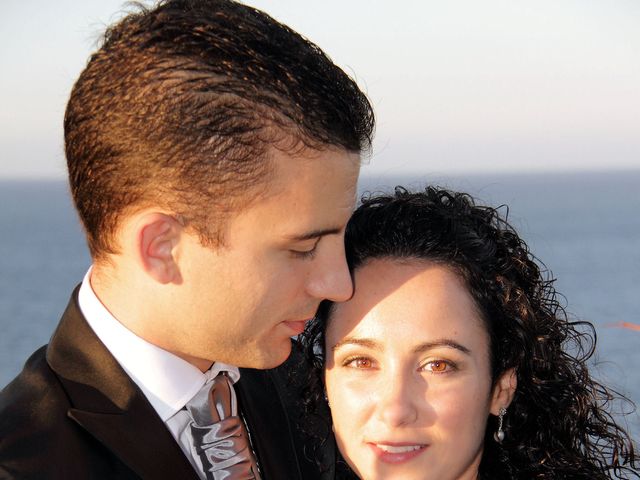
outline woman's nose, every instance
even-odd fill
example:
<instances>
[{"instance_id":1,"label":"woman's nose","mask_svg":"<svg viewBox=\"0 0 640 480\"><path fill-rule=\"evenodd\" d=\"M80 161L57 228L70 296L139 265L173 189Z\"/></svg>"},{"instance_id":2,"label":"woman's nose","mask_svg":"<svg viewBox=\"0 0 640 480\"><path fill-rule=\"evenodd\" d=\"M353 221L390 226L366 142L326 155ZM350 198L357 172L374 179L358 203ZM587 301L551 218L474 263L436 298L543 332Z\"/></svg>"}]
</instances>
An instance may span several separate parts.
<instances>
[{"instance_id":1,"label":"woman's nose","mask_svg":"<svg viewBox=\"0 0 640 480\"><path fill-rule=\"evenodd\" d=\"M379 387L380 396L377 408L379 419L390 427L397 427L412 424L418 420L418 404L416 396L412 394L412 389L411 380L405 375L397 373L384 376L382 383Z\"/></svg>"}]
</instances>

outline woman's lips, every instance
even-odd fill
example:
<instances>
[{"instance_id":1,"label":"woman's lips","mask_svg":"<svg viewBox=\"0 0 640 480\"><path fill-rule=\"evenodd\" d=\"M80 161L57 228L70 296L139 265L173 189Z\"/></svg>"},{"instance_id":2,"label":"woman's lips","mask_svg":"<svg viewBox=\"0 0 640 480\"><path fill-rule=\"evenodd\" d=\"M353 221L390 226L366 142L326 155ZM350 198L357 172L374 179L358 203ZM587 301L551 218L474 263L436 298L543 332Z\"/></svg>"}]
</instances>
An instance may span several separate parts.
<instances>
[{"instance_id":1,"label":"woman's lips","mask_svg":"<svg viewBox=\"0 0 640 480\"><path fill-rule=\"evenodd\" d=\"M377 443L373 442L368 444L378 458L385 463L399 464L405 462L414 458L422 453L427 449L428 445L424 444L398 443Z\"/></svg>"}]
</instances>

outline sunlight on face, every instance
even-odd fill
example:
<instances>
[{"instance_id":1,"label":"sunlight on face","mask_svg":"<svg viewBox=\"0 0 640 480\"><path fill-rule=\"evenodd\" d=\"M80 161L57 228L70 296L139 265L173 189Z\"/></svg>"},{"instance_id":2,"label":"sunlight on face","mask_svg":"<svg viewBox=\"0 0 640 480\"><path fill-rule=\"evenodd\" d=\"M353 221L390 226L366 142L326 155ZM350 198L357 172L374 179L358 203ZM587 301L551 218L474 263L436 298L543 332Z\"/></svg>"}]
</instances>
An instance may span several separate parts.
<instances>
[{"instance_id":1,"label":"sunlight on face","mask_svg":"<svg viewBox=\"0 0 640 480\"><path fill-rule=\"evenodd\" d=\"M275 173L269 181L270 194L241 211L230 220L225 231L225 246L214 248L202 245L197 234L185 239L181 252L181 261L184 284L181 300L179 329L188 334L176 350L193 357L219 361L243 367L272 368L285 361L291 350L290 337L301 333L306 322L312 318L322 300L344 301L352 295L352 285L344 254L344 228L353 210L360 162L359 156L339 149L328 149L320 151L299 151L294 155L276 151L271 155Z\"/></svg>"},{"instance_id":2,"label":"sunlight on face","mask_svg":"<svg viewBox=\"0 0 640 480\"><path fill-rule=\"evenodd\" d=\"M355 272L355 295L350 301L336 305L327 329L325 378L338 446L352 469L363 479L390 479L443 480L476 479L480 461L486 424L490 411L499 408L492 397L489 359L488 336L473 300L460 278L447 267L415 260L403 262L386 259L372 261Z\"/></svg>"}]
</instances>

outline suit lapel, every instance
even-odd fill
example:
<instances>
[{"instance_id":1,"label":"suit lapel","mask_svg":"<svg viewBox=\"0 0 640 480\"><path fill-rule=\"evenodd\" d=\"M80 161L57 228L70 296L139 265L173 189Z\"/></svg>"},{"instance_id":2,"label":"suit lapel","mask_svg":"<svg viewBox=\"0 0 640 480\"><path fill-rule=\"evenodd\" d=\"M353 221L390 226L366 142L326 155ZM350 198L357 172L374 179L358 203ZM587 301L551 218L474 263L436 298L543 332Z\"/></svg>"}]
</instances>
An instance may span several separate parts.
<instances>
[{"instance_id":1,"label":"suit lapel","mask_svg":"<svg viewBox=\"0 0 640 480\"><path fill-rule=\"evenodd\" d=\"M267 371L248 369L241 369L241 379L236 385L236 390L239 400L241 411L247 422L253 446L255 450L264 479L284 479L293 480L302 478L293 441L288 418L284 409L278 392Z\"/></svg>"},{"instance_id":2,"label":"suit lapel","mask_svg":"<svg viewBox=\"0 0 640 480\"><path fill-rule=\"evenodd\" d=\"M69 409L69 416L90 433L142 478L198 478L195 472L175 441L159 419L150 419L146 405L137 405L135 400L129 409L119 414L98 413L86 410L74 409Z\"/></svg>"},{"instance_id":3,"label":"suit lapel","mask_svg":"<svg viewBox=\"0 0 640 480\"><path fill-rule=\"evenodd\" d=\"M139 475L144 478L199 478L162 421L144 396L97 337L84 318L77 305L77 288L47 349L47 361L60 380L69 398L71 406L67 414Z\"/></svg>"}]
</instances>

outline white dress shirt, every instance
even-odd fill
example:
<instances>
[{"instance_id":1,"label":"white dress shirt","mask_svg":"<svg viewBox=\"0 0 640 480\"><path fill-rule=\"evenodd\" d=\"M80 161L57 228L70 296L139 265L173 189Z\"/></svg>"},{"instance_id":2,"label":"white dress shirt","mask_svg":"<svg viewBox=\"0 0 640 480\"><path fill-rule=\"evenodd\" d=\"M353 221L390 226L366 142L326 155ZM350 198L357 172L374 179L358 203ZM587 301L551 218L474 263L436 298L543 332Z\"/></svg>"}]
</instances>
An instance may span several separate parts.
<instances>
[{"instance_id":1,"label":"white dress shirt","mask_svg":"<svg viewBox=\"0 0 640 480\"><path fill-rule=\"evenodd\" d=\"M217 362L206 372L202 372L197 368L181 358L146 341L129 330L114 317L100 301L90 285L90 268L83 280L78 297L79 307L91 328L132 380L139 387L203 480L204 472L199 458L192 450L188 425L191 419L184 407L203 387L222 371L227 371L231 380L235 383L240 379L240 373L237 367Z\"/></svg>"}]
</instances>

